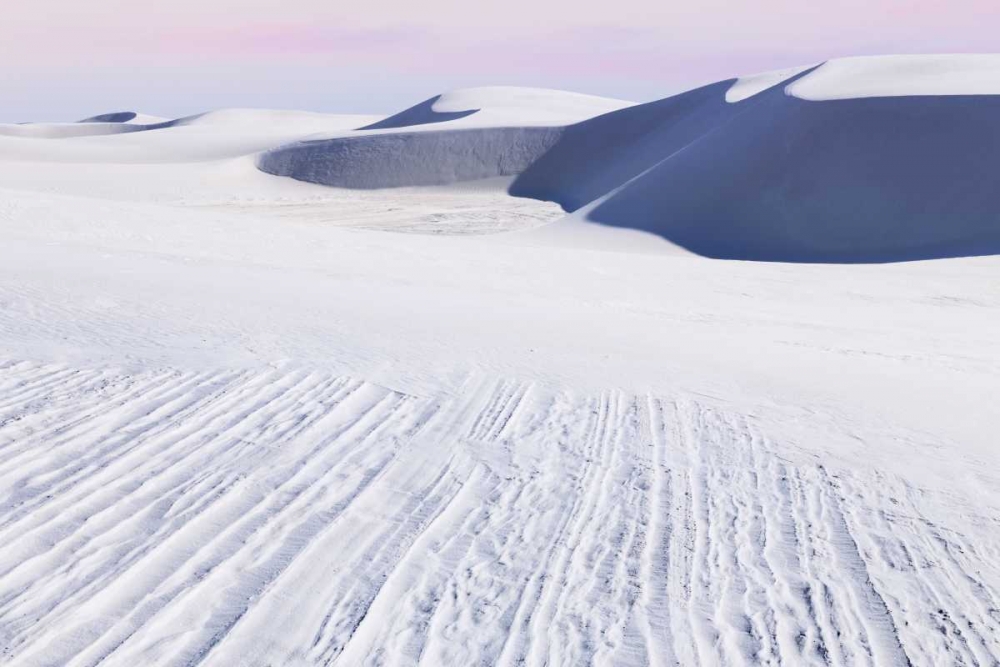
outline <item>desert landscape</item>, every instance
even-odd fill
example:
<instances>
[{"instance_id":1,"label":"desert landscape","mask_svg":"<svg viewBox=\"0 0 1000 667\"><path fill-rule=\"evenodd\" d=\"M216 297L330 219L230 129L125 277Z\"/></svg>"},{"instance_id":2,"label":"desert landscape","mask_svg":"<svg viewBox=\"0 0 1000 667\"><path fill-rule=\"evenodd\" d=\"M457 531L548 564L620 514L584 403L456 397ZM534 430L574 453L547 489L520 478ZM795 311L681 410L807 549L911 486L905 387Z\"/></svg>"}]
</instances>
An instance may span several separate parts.
<instances>
[{"instance_id":1,"label":"desert landscape","mask_svg":"<svg viewBox=\"0 0 1000 667\"><path fill-rule=\"evenodd\" d=\"M228 108L175 119L122 110L76 122L0 124L0 663L15 665L996 665L1000 659L1000 210L1000 55L850 57L725 80L644 104L555 90L503 86L427 92L427 100L383 116Z\"/></svg>"}]
</instances>

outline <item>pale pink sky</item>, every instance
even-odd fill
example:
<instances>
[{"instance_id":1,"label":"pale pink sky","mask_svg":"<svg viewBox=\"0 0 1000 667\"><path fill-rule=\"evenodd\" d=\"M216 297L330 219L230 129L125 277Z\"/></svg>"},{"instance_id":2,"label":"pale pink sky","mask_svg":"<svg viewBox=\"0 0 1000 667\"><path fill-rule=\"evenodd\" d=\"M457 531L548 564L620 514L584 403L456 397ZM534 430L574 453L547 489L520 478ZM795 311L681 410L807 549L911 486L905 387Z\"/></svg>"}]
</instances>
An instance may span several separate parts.
<instances>
[{"instance_id":1,"label":"pale pink sky","mask_svg":"<svg viewBox=\"0 0 1000 667\"><path fill-rule=\"evenodd\" d=\"M0 84L4 91L0 120L67 119L122 108L170 116L222 106L292 107L334 111L389 112L451 88L473 85L539 85L641 100L655 99L698 84L763 70L814 62L837 56L883 53L985 52L999 50L1000 3L995 0L839 0L823 3L795 0L724 1L608 0L603 2L438 0L342 2L334 0L23 0L5 6L0 38Z\"/></svg>"}]
</instances>

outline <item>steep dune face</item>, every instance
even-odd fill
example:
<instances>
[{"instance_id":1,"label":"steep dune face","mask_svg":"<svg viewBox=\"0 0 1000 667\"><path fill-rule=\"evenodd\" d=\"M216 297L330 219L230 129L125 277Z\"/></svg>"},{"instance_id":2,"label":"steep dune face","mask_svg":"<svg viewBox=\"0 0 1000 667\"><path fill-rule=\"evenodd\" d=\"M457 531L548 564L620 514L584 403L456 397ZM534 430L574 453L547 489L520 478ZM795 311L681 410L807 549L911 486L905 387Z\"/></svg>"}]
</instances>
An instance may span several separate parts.
<instances>
[{"instance_id":1,"label":"steep dune face","mask_svg":"<svg viewBox=\"0 0 1000 667\"><path fill-rule=\"evenodd\" d=\"M724 82L660 101L615 112L569 127L552 150L526 170L511 187L512 194L551 199L572 211L591 203L585 218L602 224L654 233L695 253L715 258L800 262L884 262L1000 253L1000 191L994 186L1000 161L1000 95L955 95L966 88L981 92L993 90L981 82L985 72L1000 73L998 60L970 60L971 76L960 59L874 59L811 69L751 96L725 94L739 85ZM808 94L813 101L794 96L797 90Z\"/></svg>"},{"instance_id":2,"label":"steep dune face","mask_svg":"<svg viewBox=\"0 0 1000 667\"><path fill-rule=\"evenodd\" d=\"M725 103L724 95L732 80L703 87L669 98L602 115L566 128L555 146L521 174L511 187L511 194L555 201L568 210L575 210L607 194L703 136L738 113L738 107Z\"/></svg>"},{"instance_id":3,"label":"steep dune face","mask_svg":"<svg viewBox=\"0 0 1000 667\"><path fill-rule=\"evenodd\" d=\"M258 158L258 168L267 173L335 187L362 189L414 186L444 185L496 177L513 176L520 173L547 152L559 139L562 128L517 127L511 128L480 128L439 132L411 132L364 135L298 143L266 152Z\"/></svg>"},{"instance_id":4,"label":"steep dune face","mask_svg":"<svg viewBox=\"0 0 1000 667\"><path fill-rule=\"evenodd\" d=\"M698 254L720 258L783 261L875 262L1000 253L1000 192L995 185L1000 159L1000 98L958 96L854 99L819 103L788 97L779 88L679 152L670 153L664 160L599 203L588 215L596 223L648 230Z\"/></svg>"}]
</instances>

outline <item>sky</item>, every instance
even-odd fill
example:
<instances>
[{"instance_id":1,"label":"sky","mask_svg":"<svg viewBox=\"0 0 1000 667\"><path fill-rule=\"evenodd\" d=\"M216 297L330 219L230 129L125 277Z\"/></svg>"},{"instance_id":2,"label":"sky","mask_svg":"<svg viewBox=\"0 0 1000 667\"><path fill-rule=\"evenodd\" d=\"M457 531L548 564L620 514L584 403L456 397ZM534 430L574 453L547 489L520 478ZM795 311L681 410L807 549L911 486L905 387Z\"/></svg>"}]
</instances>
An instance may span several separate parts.
<instances>
[{"instance_id":1,"label":"sky","mask_svg":"<svg viewBox=\"0 0 1000 667\"><path fill-rule=\"evenodd\" d=\"M841 0L818 2L806 0L607 0L603 2L556 0L351 0L169 0L14 0L4 7L0 35L0 122L72 120L118 109L174 117L222 107L290 108L337 112L390 113L447 90L477 85L523 85L565 89L638 101L657 99L698 85L767 70L819 62L833 57L891 53L994 52L1000 50L1000 4L994 0Z\"/></svg>"}]
</instances>

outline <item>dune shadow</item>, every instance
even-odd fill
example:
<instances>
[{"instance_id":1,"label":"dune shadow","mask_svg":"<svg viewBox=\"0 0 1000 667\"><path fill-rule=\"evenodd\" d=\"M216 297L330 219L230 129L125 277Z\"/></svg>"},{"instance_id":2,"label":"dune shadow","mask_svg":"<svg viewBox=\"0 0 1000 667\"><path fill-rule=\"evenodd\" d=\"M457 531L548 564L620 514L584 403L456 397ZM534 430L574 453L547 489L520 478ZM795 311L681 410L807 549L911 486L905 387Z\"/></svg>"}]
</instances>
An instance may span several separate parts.
<instances>
[{"instance_id":1,"label":"dune shadow","mask_svg":"<svg viewBox=\"0 0 1000 667\"><path fill-rule=\"evenodd\" d=\"M80 123L126 123L133 120L137 117L137 112L124 111L122 112L113 112L98 115L78 121Z\"/></svg>"},{"instance_id":2,"label":"dune shadow","mask_svg":"<svg viewBox=\"0 0 1000 667\"><path fill-rule=\"evenodd\" d=\"M723 100L728 81L660 101L608 114L567 129L557 144L514 181L511 194L556 200L570 211L599 199L587 217L596 223L651 232L695 253L713 258L792 262L872 263L1000 254L1000 96L933 96L868 98L814 102L787 96L782 84L742 102L728 104Z\"/></svg>"},{"instance_id":3,"label":"dune shadow","mask_svg":"<svg viewBox=\"0 0 1000 667\"><path fill-rule=\"evenodd\" d=\"M357 129L362 130L395 129L427 124L439 123L467 117L479 111L475 109L452 112L439 112L434 110L433 105L442 97L438 95L389 117Z\"/></svg>"}]
</instances>

